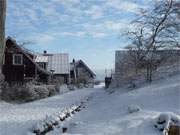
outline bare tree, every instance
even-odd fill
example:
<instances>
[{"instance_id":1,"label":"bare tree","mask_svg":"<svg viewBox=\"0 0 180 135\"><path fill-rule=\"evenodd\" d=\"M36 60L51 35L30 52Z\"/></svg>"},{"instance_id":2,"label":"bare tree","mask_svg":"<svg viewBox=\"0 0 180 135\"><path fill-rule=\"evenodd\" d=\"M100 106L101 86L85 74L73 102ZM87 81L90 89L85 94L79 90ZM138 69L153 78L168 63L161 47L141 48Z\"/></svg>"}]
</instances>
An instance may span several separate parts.
<instances>
[{"instance_id":1,"label":"bare tree","mask_svg":"<svg viewBox=\"0 0 180 135\"><path fill-rule=\"evenodd\" d=\"M179 44L179 33L180 21L178 16L180 12L179 3L179 2L172 0L162 0L155 4L157 5L152 9L152 11L143 12L143 14L140 18L133 22L134 26L137 28L133 31L128 32L128 37L132 40L132 44L127 47L129 50L130 54L133 58L134 63L137 67L141 67L146 68L146 77L147 81L151 82L152 80L152 73L154 69L158 66L162 59L157 52L158 52L159 49L169 49L175 46L177 47Z\"/></svg>"},{"instance_id":2,"label":"bare tree","mask_svg":"<svg viewBox=\"0 0 180 135\"><path fill-rule=\"evenodd\" d=\"M6 0L0 0L0 74L2 71L3 59L4 55L5 45L5 25L6 11Z\"/></svg>"}]
</instances>

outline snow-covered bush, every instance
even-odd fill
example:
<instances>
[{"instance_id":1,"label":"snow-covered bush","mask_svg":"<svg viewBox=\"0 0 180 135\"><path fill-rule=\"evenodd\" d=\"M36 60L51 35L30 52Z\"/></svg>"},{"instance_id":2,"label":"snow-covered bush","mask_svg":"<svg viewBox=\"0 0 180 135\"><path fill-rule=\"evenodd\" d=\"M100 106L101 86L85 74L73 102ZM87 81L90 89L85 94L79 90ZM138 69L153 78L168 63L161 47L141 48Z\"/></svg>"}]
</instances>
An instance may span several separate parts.
<instances>
[{"instance_id":1,"label":"snow-covered bush","mask_svg":"<svg viewBox=\"0 0 180 135\"><path fill-rule=\"evenodd\" d=\"M7 83L3 83L2 88L2 98L5 100L18 100L28 102L26 101L31 101L44 98L54 95L57 93L57 89L56 89L55 85L35 85L34 83L30 82L23 85L14 85L10 87L9 86Z\"/></svg>"},{"instance_id":2,"label":"snow-covered bush","mask_svg":"<svg viewBox=\"0 0 180 135\"><path fill-rule=\"evenodd\" d=\"M85 87L88 88L93 88L94 86L94 84L93 83L92 83L85 84Z\"/></svg>"},{"instance_id":3,"label":"snow-covered bush","mask_svg":"<svg viewBox=\"0 0 180 135\"><path fill-rule=\"evenodd\" d=\"M78 86L79 89L85 88L84 87L85 84L83 83L79 83Z\"/></svg>"},{"instance_id":4,"label":"snow-covered bush","mask_svg":"<svg viewBox=\"0 0 180 135\"><path fill-rule=\"evenodd\" d=\"M49 95L49 91L45 85L39 85L41 86L35 85L33 86L32 86L34 90L37 94L39 97L39 99L48 97Z\"/></svg>"},{"instance_id":5,"label":"snow-covered bush","mask_svg":"<svg viewBox=\"0 0 180 135\"><path fill-rule=\"evenodd\" d=\"M168 132L171 125L175 125L180 126L180 116L177 115L173 113L162 113L155 119L155 123L154 125L158 130L162 131L164 135L166 135Z\"/></svg>"},{"instance_id":6,"label":"snow-covered bush","mask_svg":"<svg viewBox=\"0 0 180 135\"><path fill-rule=\"evenodd\" d=\"M68 86L69 90L72 90L70 91L77 89L75 85L71 84L69 85Z\"/></svg>"},{"instance_id":7,"label":"snow-covered bush","mask_svg":"<svg viewBox=\"0 0 180 135\"><path fill-rule=\"evenodd\" d=\"M136 85L131 79L127 87L130 89L132 89L136 88Z\"/></svg>"},{"instance_id":8,"label":"snow-covered bush","mask_svg":"<svg viewBox=\"0 0 180 135\"><path fill-rule=\"evenodd\" d=\"M0 98L1 100L2 87L2 86L4 82L4 75L2 74L0 74Z\"/></svg>"},{"instance_id":9,"label":"snow-covered bush","mask_svg":"<svg viewBox=\"0 0 180 135\"><path fill-rule=\"evenodd\" d=\"M129 106L128 107L128 113L132 113L140 111L142 109L137 105L131 105Z\"/></svg>"},{"instance_id":10,"label":"snow-covered bush","mask_svg":"<svg viewBox=\"0 0 180 135\"><path fill-rule=\"evenodd\" d=\"M28 84L27 85L19 86L17 89L16 87L17 91L16 96L16 100L31 101L38 99L39 99L39 95L38 94L35 90L33 86L34 85Z\"/></svg>"},{"instance_id":11,"label":"snow-covered bush","mask_svg":"<svg viewBox=\"0 0 180 135\"><path fill-rule=\"evenodd\" d=\"M55 84L55 89L58 94L60 91L59 86L60 88L60 84Z\"/></svg>"},{"instance_id":12,"label":"snow-covered bush","mask_svg":"<svg viewBox=\"0 0 180 135\"><path fill-rule=\"evenodd\" d=\"M8 100L12 99L15 92L11 90L7 82L3 82L2 84L1 82L1 98L4 100Z\"/></svg>"},{"instance_id":13,"label":"snow-covered bush","mask_svg":"<svg viewBox=\"0 0 180 135\"><path fill-rule=\"evenodd\" d=\"M59 90L56 85L46 85L47 88L49 92L49 96L52 96L57 94L58 92L59 94Z\"/></svg>"},{"instance_id":14,"label":"snow-covered bush","mask_svg":"<svg viewBox=\"0 0 180 135\"><path fill-rule=\"evenodd\" d=\"M61 111L49 116L46 116L46 118L44 120L40 121L33 126L32 131L34 133L38 135L46 134L48 132L54 129L55 125L56 126L63 128L61 129L65 131L68 129L65 127L60 127L62 126L62 122L66 120L66 119L70 117L74 114L76 113L74 112L79 112L83 106L84 102L81 102L81 103L74 105L76 104L71 105L69 108L65 108Z\"/></svg>"}]
</instances>

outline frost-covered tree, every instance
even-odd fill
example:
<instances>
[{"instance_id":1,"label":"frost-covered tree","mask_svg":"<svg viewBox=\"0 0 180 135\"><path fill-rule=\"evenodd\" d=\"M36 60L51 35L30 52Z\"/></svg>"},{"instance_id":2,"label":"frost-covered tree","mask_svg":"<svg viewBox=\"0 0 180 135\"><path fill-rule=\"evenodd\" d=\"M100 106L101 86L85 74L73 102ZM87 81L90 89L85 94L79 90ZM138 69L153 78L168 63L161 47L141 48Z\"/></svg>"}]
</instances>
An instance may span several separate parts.
<instances>
[{"instance_id":1,"label":"frost-covered tree","mask_svg":"<svg viewBox=\"0 0 180 135\"><path fill-rule=\"evenodd\" d=\"M130 55L133 59L134 63L137 68L142 67L146 68L146 78L148 82L152 81L152 73L154 69L158 66L162 59L157 52L161 49L172 49L170 48L179 46L179 36L180 20L179 16L180 12L180 2L179 2L175 0L161 0L156 3L156 5L150 11L146 11L142 12L142 16L132 23L135 27L136 28L132 31L128 31L128 37L132 40L132 44L127 47L129 49Z\"/></svg>"}]
</instances>

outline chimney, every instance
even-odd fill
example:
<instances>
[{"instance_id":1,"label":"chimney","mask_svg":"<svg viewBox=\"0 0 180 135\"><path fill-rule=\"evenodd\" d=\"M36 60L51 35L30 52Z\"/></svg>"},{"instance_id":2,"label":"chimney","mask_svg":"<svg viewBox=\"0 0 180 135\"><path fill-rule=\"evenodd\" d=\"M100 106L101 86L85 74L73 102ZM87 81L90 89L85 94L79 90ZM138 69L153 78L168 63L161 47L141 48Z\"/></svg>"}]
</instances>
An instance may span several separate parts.
<instances>
[{"instance_id":1,"label":"chimney","mask_svg":"<svg viewBox=\"0 0 180 135\"><path fill-rule=\"evenodd\" d=\"M45 54L47 54L47 51L45 50L42 52Z\"/></svg>"}]
</instances>

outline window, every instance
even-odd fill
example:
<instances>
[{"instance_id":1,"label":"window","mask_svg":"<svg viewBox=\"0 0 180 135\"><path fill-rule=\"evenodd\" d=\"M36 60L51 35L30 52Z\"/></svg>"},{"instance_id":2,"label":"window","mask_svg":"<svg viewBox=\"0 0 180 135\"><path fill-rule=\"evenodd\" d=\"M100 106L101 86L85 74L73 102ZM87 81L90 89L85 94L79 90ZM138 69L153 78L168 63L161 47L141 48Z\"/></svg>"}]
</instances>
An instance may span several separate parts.
<instances>
[{"instance_id":1,"label":"window","mask_svg":"<svg viewBox=\"0 0 180 135\"><path fill-rule=\"evenodd\" d=\"M23 55L21 54L13 54L13 65L22 65L23 63Z\"/></svg>"},{"instance_id":2,"label":"window","mask_svg":"<svg viewBox=\"0 0 180 135\"><path fill-rule=\"evenodd\" d=\"M46 63L38 63L38 64L41 68L46 69Z\"/></svg>"}]
</instances>

